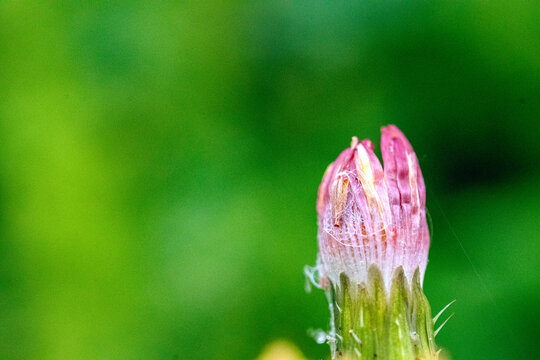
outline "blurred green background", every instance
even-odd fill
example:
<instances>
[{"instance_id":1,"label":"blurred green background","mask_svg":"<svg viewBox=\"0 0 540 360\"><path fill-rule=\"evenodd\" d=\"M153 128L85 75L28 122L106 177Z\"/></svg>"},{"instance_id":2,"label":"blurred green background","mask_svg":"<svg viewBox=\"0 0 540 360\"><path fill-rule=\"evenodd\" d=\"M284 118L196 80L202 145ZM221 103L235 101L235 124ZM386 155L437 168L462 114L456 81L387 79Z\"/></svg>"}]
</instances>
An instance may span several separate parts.
<instances>
[{"instance_id":1,"label":"blurred green background","mask_svg":"<svg viewBox=\"0 0 540 360\"><path fill-rule=\"evenodd\" d=\"M325 168L355 135L379 143L379 127L396 123L408 136L419 157L428 189L428 208L433 222L430 260L424 285L435 313L454 298L455 314L436 340L456 359L532 359L537 357L540 290L539 180L540 60L540 3L536 2L364 2L342 5L319 1L285 2L85 2L78 4L2 0L0 8L0 359L254 359L265 345L275 339L287 339L298 345L310 360L328 355L327 345L318 345L307 334L308 328L327 328L328 309L322 292L305 293L302 267L316 262L316 190Z\"/></svg>"}]
</instances>

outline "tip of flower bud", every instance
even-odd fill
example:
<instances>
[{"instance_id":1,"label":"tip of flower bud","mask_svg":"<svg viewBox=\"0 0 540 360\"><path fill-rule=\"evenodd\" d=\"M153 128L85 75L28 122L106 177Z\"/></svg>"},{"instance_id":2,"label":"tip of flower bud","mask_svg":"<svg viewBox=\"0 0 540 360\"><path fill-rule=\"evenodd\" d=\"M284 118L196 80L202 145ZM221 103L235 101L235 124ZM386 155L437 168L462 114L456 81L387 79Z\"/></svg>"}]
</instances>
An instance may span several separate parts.
<instances>
[{"instance_id":1,"label":"tip of flower bud","mask_svg":"<svg viewBox=\"0 0 540 360\"><path fill-rule=\"evenodd\" d=\"M375 153L373 143L367 139L360 142L357 137L353 137L349 148L345 149L327 169L319 188L317 206L319 229L319 248L323 270L331 282L337 283L340 273L346 273L351 280L359 283L367 279L369 266L374 264L381 270L385 283L389 284L395 269L402 265L405 276L411 282L415 268L419 267L422 280L425 269L429 244L429 236L425 214L425 188L417 157L411 145L402 132L394 124L381 128L381 149L384 168Z\"/></svg>"}]
</instances>

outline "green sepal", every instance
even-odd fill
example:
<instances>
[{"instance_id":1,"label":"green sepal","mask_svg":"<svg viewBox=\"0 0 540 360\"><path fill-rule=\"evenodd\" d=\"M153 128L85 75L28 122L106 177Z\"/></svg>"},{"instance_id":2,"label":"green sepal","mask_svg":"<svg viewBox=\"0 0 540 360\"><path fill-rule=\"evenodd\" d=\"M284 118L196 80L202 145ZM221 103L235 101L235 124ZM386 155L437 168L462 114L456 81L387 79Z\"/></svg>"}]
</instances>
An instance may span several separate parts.
<instances>
[{"instance_id":1,"label":"green sepal","mask_svg":"<svg viewBox=\"0 0 540 360\"><path fill-rule=\"evenodd\" d=\"M359 305L358 307L359 311L355 318L355 322L356 326L354 330L354 334L350 334L356 339L357 347L364 358L373 358L376 353L376 331L375 318L372 306L372 299L365 284L363 283L357 287L359 296L358 299Z\"/></svg>"},{"instance_id":2,"label":"green sepal","mask_svg":"<svg viewBox=\"0 0 540 360\"><path fill-rule=\"evenodd\" d=\"M374 319L374 339L375 347L374 358L384 359L386 355L385 333L387 320L387 296L384 281L381 272L375 265L371 265L368 271L368 281L371 294L371 301L372 315Z\"/></svg>"},{"instance_id":3,"label":"green sepal","mask_svg":"<svg viewBox=\"0 0 540 360\"><path fill-rule=\"evenodd\" d=\"M436 346L434 342L433 320L432 318L430 305L424 293L420 284L420 275L418 267L414 274L412 284L412 311L413 317L412 321L415 327L415 334L414 341L416 353L419 359L433 359L433 357L436 352Z\"/></svg>"},{"instance_id":4,"label":"green sepal","mask_svg":"<svg viewBox=\"0 0 540 360\"><path fill-rule=\"evenodd\" d=\"M413 345L411 339L410 323L408 313L409 304L408 299L408 291L406 287L404 272L402 267L399 267L394 274L391 287L389 316L388 323L388 331L386 339L388 344L388 360L414 359Z\"/></svg>"}]
</instances>

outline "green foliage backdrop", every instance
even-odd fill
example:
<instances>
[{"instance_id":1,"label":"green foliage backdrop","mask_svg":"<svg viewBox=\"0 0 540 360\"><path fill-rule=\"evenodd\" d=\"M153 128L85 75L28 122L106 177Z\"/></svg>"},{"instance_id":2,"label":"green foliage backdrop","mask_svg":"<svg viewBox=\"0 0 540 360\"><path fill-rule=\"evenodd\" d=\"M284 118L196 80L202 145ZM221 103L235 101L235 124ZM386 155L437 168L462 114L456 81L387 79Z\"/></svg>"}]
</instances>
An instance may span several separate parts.
<instances>
[{"instance_id":1,"label":"green foliage backdrop","mask_svg":"<svg viewBox=\"0 0 540 360\"><path fill-rule=\"evenodd\" d=\"M23 1L0 2L0 359L253 359L270 340L284 338L295 342L311 360L326 356L328 349L308 338L307 328L326 328L328 316L323 293L305 294L302 266L314 263L316 254L315 192L325 168L355 135L378 142L380 126L393 122L406 133L418 153L428 189L428 207L433 222L430 261L424 286L435 312L455 298L455 315L438 336L438 343L448 349L453 359L533 359L537 354L540 284L538 135L540 114L540 4L533 2L361 2L345 6L323 1L276 2L110 2L54 3Z\"/></svg>"}]
</instances>

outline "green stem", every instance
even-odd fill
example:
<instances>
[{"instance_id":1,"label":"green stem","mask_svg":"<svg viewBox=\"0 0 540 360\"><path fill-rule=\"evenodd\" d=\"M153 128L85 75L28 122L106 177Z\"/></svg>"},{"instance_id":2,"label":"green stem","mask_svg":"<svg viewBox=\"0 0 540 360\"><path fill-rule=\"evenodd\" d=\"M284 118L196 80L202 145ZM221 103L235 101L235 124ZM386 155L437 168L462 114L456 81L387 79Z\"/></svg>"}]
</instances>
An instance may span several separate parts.
<instances>
[{"instance_id":1,"label":"green stem","mask_svg":"<svg viewBox=\"0 0 540 360\"><path fill-rule=\"evenodd\" d=\"M438 359L437 347L434 342L433 321L431 317L430 306L420 284L420 278L418 268L411 282L406 279L402 267L395 270L389 292L385 287L380 271L376 266L372 265L369 270L368 283L353 284L345 274L341 274L339 284L332 284L329 299L332 303L335 340L335 349L332 356L332 360L364 360L368 359L387 360L433 360Z\"/></svg>"}]
</instances>

